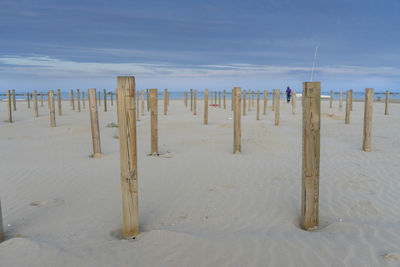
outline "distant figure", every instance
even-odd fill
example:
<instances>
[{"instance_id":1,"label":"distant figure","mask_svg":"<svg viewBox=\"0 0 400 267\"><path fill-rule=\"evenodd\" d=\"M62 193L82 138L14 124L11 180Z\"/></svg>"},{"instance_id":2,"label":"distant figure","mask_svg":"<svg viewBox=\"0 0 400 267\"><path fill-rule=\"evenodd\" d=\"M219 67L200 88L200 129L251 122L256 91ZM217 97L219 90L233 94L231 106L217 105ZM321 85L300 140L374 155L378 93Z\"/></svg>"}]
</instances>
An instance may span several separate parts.
<instances>
[{"instance_id":1,"label":"distant figure","mask_svg":"<svg viewBox=\"0 0 400 267\"><path fill-rule=\"evenodd\" d=\"M291 94L291 90L289 86L288 86L286 90L287 99L287 103L290 103Z\"/></svg>"}]
</instances>

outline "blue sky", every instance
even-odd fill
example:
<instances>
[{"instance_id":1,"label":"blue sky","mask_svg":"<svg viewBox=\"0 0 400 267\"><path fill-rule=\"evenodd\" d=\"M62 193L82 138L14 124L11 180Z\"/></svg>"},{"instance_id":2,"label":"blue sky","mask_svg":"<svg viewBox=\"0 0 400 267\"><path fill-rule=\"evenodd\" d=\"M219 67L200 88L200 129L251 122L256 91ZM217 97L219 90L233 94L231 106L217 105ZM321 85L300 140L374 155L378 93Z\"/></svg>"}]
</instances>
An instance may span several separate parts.
<instances>
[{"instance_id":1,"label":"blue sky","mask_svg":"<svg viewBox=\"0 0 400 267\"><path fill-rule=\"evenodd\" d=\"M71 0L67 1L45 0L0 0L0 90L9 89L25 90L30 89L115 88L117 75L135 75L137 88L168 88L172 90L184 90L190 88L228 89L237 86L254 89L284 88L288 85L301 90L301 82L309 80L315 46L319 46L316 72L313 79L322 82L323 90L362 90L369 86L378 91L387 89L400 91L400 15L400 0L374 1L370 0L334 1L321 0L305 1L276 0L256 1L219 0L209 1L117 1Z\"/></svg>"}]
</instances>

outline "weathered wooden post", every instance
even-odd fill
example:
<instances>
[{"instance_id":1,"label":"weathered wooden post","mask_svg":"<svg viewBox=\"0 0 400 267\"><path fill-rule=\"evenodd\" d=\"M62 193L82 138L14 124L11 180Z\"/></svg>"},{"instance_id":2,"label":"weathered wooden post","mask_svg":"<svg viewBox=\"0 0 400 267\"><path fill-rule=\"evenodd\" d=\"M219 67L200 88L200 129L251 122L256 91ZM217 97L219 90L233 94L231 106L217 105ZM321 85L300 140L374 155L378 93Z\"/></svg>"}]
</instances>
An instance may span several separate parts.
<instances>
[{"instance_id":1,"label":"weathered wooden post","mask_svg":"<svg viewBox=\"0 0 400 267\"><path fill-rule=\"evenodd\" d=\"M30 96L29 98L30 94L29 92L25 95L27 95L27 104L28 110L30 107Z\"/></svg>"},{"instance_id":2,"label":"weathered wooden post","mask_svg":"<svg viewBox=\"0 0 400 267\"><path fill-rule=\"evenodd\" d=\"M190 107L190 111L193 111L193 89L190 89L190 96L191 100Z\"/></svg>"},{"instance_id":3,"label":"weathered wooden post","mask_svg":"<svg viewBox=\"0 0 400 267\"><path fill-rule=\"evenodd\" d=\"M195 88L194 93L194 102L193 111L193 115L197 115L197 91Z\"/></svg>"},{"instance_id":4,"label":"weathered wooden post","mask_svg":"<svg viewBox=\"0 0 400 267\"><path fill-rule=\"evenodd\" d=\"M388 89L386 92L385 108L385 115L386 115L390 114L388 113L389 99L389 95L390 93Z\"/></svg>"},{"instance_id":5,"label":"weathered wooden post","mask_svg":"<svg viewBox=\"0 0 400 267\"><path fill-rule=\"evenodd\" d=\"M312 230L318 228L319 210L319 186L320 152L320 106L321 82L303 82L303 120L302 124L303 129L302 138L303 147L302 164L302 186L301 221L301 228L305 230Z\"/></svg>"},{"instance_id":6,"label":"weathered wooden post","mask_svg":"<svg viewBox=\"0 0 400 267\"><path fill-rule=\"evenodd\" d=\"M187 92L184 92L184 104L187 109Z\"/></svg>"},{"instance_id":7,"label":"weathered wooden post","mask_svg":"<svg viewBox=\"0 0 400 267\"><path fill-rule=\"evenodd\" d=\"M136 93L135 97L136 103L136 115L137 121L140 121L139 106L139 90L137 90Z\"/></svg>"},{"instance_id":8,"label":"weathered wooden post","mask_svg":"<svg viewBox=\"0 0 400 267\"><path fill-rule=\"evenodd\" d=\"M143 117L144 115L144 108L145 110L144 103L144 91L142 88L141 93L141 111Z\"/></svg>"},{"instance_id":9,"label":"weathered wooden post","mask_svg":"<svg viewBox=\"0 0 400 267\"><path fill-rule=\"evenodd\" d=\"M133 76L117 77L117 101L120 148L120 174L122 198L122 237L128 239L135 238L139 233L138 210L138 180L137 157L136 121L135 116L135 98L140 96L135 96L135 80Z\"/></svg>"},{"instance_id":10,"label":"weathered wooden post","mask_svg":"<svg viewBox=\"0 0 400 267\"><path fill-rule=\"evenodd\" d=\"M221 106L221 91L219 91L218 94L218 104L220 108Z\"/></svg>"},{"instance_id":11,"label":"weathered wooden post","mask_svg":"<svg viewBox=\"0 0 400 267\"><path fill-rule=\"evenodd\" d=\"M275 89L273 89L273 93L272 100L273 100L272 107L272 111L276 110L275 109L275 103L276 93Z\"/></svg>"},{"instance_id":12,"label":"weathered wooden post","mask_svg":"<svg viewBox=\"0 0 400 267\"><path fill-rule=\"evenodd\" d=\"M0 202L0 243L4 241L5 238L4 237L3 223L2 214L1 203L1 199Z\"/></svg>"},{"instance_id":13,"label":"weathered wooden post","mask_svg":"<svg viewBox=\"0 0 400 267\"><path fill-rule=\"evenodd\" d=\"M350 90L350 111L354 110L353 109L352 106L353 108L353 90Z\"/></svg>"},{"instance_id":14,"label":"weathered wooden post","mask_svg":"<svg viewBox=\"0 0 400 267\"><path fill-rule=\"evenodd\" d=\"M50 110L50 117L51 127L56 127L55 115L55 111L54 96L54 91L52 90L50 90L48 96L49 94L49 99L48 99Z\"/></svg>"},{"instance_id":15,"label":"weathered wooden post","mask_svg":"<svg viewBox=\"0 0 400 267\"><path fill-rule=\"evenodd\" d=\"M164 106L164 115L167 115L167 89L164 89L163 99L164 101L163 100ZM196 94L196 89L195 91L195 96ZM195 113L195 112L194 110L194 115ZM196 101L195 99L194 101ZM193 109L195 110L195 108ZM194 105L195 107L195 104Z\"/></svg>"},{"instance_id":16,"label":"weathered wooden post","mask_svg":"<svg viewBox=\"0 0 400 267\"><path fill-rule=\"evenodd\" d=\"M260 100L260 93L258 89L257 92L257 120L261 119L260 118L259 114L260 112L260 102L259 104Z\"/></svg>"},{"instance_id":17,"label":"weathered wooden post","mask_svg":"<svg viewBox=\"0 0 400 267\"><path fill-rule=\"evenodd\" d=\"M81 112L80 97L80 91L78 88L76 93L77 95L77 102L78 112Z\"/></svg>"},{"instance_id":18,"label":"weathered wooden post","mask_svg":"<svg viewBox=\"0 0 400 267\"><path fill-rule=\"evenodd\" d=\"M268 95L268 91L266 90L264 90L264 102L263 111L263 115L266 115L267 111L267 107Z\"/></svg>"},{"instance_id":19,"label":"weathered wooden post","mask_svg":"<svg viewBox=\"0 0 400 267\"><path fill-rule=\"evenodd\" d=\"M41 107L43 107L44 106L43 101L43 92L40 92L41 103Z\"/></svg>"},{"instance_id":20,"label":"weathered wooden post","mask_svg":"<svg viewBox=\"0 0 400 267\"><path fill-rule=\"evenodd\" d=\"M34 106L34 117L39 117L38 108L37 95L37 91L35 90L33 90L33 94Z\"/></svg>"},{"instance_id":21,"label":"weathered wooden post","mask_svg":"<svg viewBox=\"0 0 400 267\"><path fill-rule=\"evenodd\" d=\"M157 89L150 89L150 101L151 109L150 107L151 115L151 154L154 156L158 156L158 106L157 101L158 103L157 94ZM191 98L193 98L192 91L191 92ZM191 100L191 104L192 106L192 102Z\"/></svg>"},{"instance_id":22,"label":"weathered wooden post","mask_svg":"<svg viewBox=\"0 0 400 267\"><path fill-rule=\"evenodd\" d=\"M223 101L224 109L226 109L226 91L224 88L223 95Z\"/></svg>"},{"instance_id":23,"label":"weathered wooden post","mask_svg":"<svg viewBox=\"0 0 400 267\"><path fill-rule=\"evenodd\" d=\"M82 95L82 101L83 109L85 109L85 95L83 90Z\"/></svg>"},{"instance_id":24,"label":"weathered wooden post","mask_svg":"<svg viewBox=\"0 0 400 267\"><path fill-rule=\"evenodd\" d=\"M243 116L247 115L246 114L246 91L244 88L243 93ZM235 96L236 98L236 95ZM235 106L234 107L235 109Z\"/></svg>"},{"instance_id":25,"label":"weathered wooden post","mask_svg":"<svg viewBox=\"0 0 400 267\"><path fill-rule=\"evenodd\" d=\"M371 136L372 122L373 102L373 89L368 87L365 91L365 100L364 119L363 140L363 151L368 152L372 151L371 150Z\"/></svg>"},{"instance_id":26,"label":"weathered wooden post","mask_svg":"<svg viewBox=\"0 0 400 267\"><path fill-rule=\"evenodd\" d=\"M7 107L8 113L8 122L11 123L12 123L12 115L11 100L10 90L7 90L7 105L8 109Z\"/></svg>"},{"instance_id":27,"label":"weathered wooden post","mask_svg":"<svg viewBox=\"0 0 400 267\"><path fill-rule=\"evenodd\" d=\"M106 90L107 89L103 89L103 96L104 100L103 98L104 102L104 112L107 112L107 99L106 95L107 97Z\"/></svg>"},{"instance_id":28,"label":"weathered wooden post","mask_svg":"<svg viewBox=\"0 0 400 267\"><path fill-rule=\"evenodd\" d=\"M345 120L345 124L350 124L350 119L351 103L351 97L350 95L351 93L349 89L346 94L346 109Z\"/></svg>"},{"instance_id":29,"label":"weathered wooden post","mask_svg":"<svg viewBox=\"0 0 400 267\"><path fill-rule=\"evenodd\" d=\"M146 95L147 109L148 113L150 110L150 98L149 89L146 89Z\"/></svg>"},{"instance_id":30,"label":"weathered wooden post","mask_svg":"<svg viewBox=\"0 0 400 267\"><path fill-rule=\"evenodd\" d=\"M333 93L333 90L331 90L330 93L330 109L332 109Z\"/></svg>"},{"instance_id":31,"label":"weathered wooden post","mask_svg":"<svg viewBox=\"0 0 400 267\"><path fill-rule=\"evenodd\" d=\"M241 102L240 104L241 98L241 88L239 87L235 87L233 91L234 95L233 99L234 103L234 112L233 132L234 130L233 137L234 141L233 148L233 153L236 154L241 152ZM243 95L245 96L245 92Z\"/></svg>"},{"instance_id":32,"label":"weathered wooden post","mask_svg":"<svg viewBox=\"0 0 400 267\"><path fill-rule=\"evenodd\" d=\"M93 157L96 158L100 158L101 156L100 132L99 129L98 112L96 94L96 89L88 89L88 96L90 113L91 129L92 138L93 152Z\"/></svg>"},{"instance_id":33,"label":"weathered wooden post","mask_svg":"<svg viewBox=\"0 0 400 267\"><path fill-rule=\"evenodd\" d=\"M74 97L73 90L70 90L70 97L72 106L72 110L76 110L75 109Z\"/></svg>"},{"instance_id":34,"label":"weathered wooden post","mask_svg":"<svg viewBox=\"0 0 400 267\"><path fill-rule=\"evenodd\" d=\"M279 124L280 108L280 89L275 89L275 94L276 98L275 103L276 104L275 111L275 125L278 126Z\"/></svg>"},{"instance_id":35,"label":"weathered wooden post","mask_svg":"<svg viewBox=\"0 0 400 267\"><path fill-rule=\"evenodd\" d=\"M343 101L343 93L341 89L339 96L339 111L342 111Z\"/></svg>"},{"instance_id":36,"label":"weathered wooden post","mask_svg":"<svg viewBox=\"0 0 400 267\"><path fill-rule=\"evenodd\" d=\"M292 114L295 115L296 105L296 91L294 90L292 94L292 99L291 97L292 103Z\"/></svg>"},{"instance_id":37,"label":"weathered wooden post","mask_svg":"<svg viewBox=\"0 0 400 267\"><path fill-rule=\"evenodd\" d=\"M58 115L61 116L62 114L61 98L61 90L59 89L57 89L57 95L58 111Z\"/></svg>"},{"instance_id":38,"label":"weathered wooden post","mask_svg":"<svg viewBox=\"0 0 400 267\"><path fill-rule=\"evenodd\" d=\"M251 103L253 108L255 106L254 95L254 91L252 91L252 98Z\"/></svg>"},{"instance_id":39,"label":"weathered wooden post","mask_svg":"<svg viewBox=\"0 0 400 267\"><path fill-rule=\"evenodd\" d=\"M208 125L208 89L205 89L204 94L204 125Z\"/></svg>"},{"instance_id":40,"label":"weathered wooden post","mask_svg":"<svg viewBox=\"0 0 400 267\"><path fill-rule=\"evenodd\" d=\"M15 91L13 88L12 93L12 99L13 107L13 111L16 111L16 100Z\"/></svg>"}]
</instances>

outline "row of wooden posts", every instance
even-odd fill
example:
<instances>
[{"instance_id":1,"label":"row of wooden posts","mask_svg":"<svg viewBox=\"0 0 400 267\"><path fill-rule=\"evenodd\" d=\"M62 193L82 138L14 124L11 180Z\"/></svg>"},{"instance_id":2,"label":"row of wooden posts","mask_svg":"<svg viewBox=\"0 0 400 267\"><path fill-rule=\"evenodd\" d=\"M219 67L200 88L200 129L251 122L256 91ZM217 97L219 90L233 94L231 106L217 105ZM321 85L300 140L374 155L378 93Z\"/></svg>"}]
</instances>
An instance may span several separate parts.
<instances>
[{"instance_id":1,"label":"row of wooden posts","mask_svg":"<svg viewBox=\"0 0 400 267\"><path fill-rule=\"evenodd\" d=\"M139 91L135 91L135 78L131 76L117 77L117 86L116 90L120 147L120 157L123 222L122 233L124 238L133 238L139 234L138 213L138 194L136 122L139 118ZM320 102L321 86L320 82L304 82L303 87L302 105L303 109L303 127L302 131L303 145L301 227L306 230L318 228L319 171L320 151ZM232 91L231 105L233 112L233 154L241 153L241 116L246 116L246 90L242 91L240 87L235 87ZM146 90L147 98L147 107L151 114L150 122L151 128L151 154L154 156L158 155L158 99L157 89ZM96 89L89 89L88 93L94 158L101 157L100 137L96 96ZM366 89L365 96L363 151L371 151L372 106L373 102L373 89ZM275 125L279 125L279 115L280 89L274 89L272 98L273 102L272 108L275 112ZM51 126L55 127L54 93L51 89L49 93L49 102ZM346 100L346 124L349 123L349 115L352 108L352 91L348 90ZM197 90L190 90L190 103L191 111L196 115ZM204 124L208 125L208 101L209 93L206 88L204 95ZM169 94L166 88L164 94L164 115L167 115L169 100ZM260 108L260 92L257 90L257 120L259 120ZM267 111L268 91L264 91L264 116ZM141 94L141 105L142 116L144 113L144 90ZM70 102L73 109L76 109L72 90L70 96ZM292 97L292 111L295 115L296 97ZM59 115L61 115L61 102L60 91L58 90ZM184 92L184 106L188 106L188 94ZM254 106L254 92L248 94L252 101L248 104ZM226 93L224 89L223 94L223 106L226 110ZM33 91L35 110L37 107L37 93ZM215 106L217 102L217 92L214 92L214 100L210 103ZM106 90L104 90L104 107L107 112ZM77 90L78 110L80 112L80 94ZM340 92L339 109L342 109L342 92ZM217 106L221 107L221 92L218 92L219 98ZM2 224L0 224L0 242L2 237ZM8 90L9 111L11 108L10 99ZM100 107L100 92L98 92L98 102ZM385 115L387 113L388 101L386 101ZM330 107L332 108L332 91L331 93ZM241 111L243 92L243 114ZM113 105L112 94L111 95L111 105ZM0 223L1 221L1 205L0 207Z\"/></svg>"}]
</instances>

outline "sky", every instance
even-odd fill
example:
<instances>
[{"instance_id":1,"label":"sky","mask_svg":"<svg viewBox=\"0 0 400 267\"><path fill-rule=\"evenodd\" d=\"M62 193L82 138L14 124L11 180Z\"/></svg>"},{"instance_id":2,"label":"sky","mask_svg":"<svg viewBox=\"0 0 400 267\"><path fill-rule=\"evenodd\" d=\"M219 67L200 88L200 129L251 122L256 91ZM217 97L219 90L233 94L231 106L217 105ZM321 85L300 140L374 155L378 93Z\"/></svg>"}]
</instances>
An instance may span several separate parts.
<instances>
[{"instance_id":1,"label":"sky","mask_svg":"<svg viewBox=\"0 0 400 267\"><path fill-rule=\"evenodd\" d=\"M315 47L319 46L313 81L321 81L322 90L348 90L361 91L368 87L380 91L387 90L400 91L400 0L394 0L328 0L275 0L255 1L221 0L206 1L156 0L139 1L135 0L104 1L100 0L0 0L0 92L9 89L23 90L60 88L65 91L76 88L116 88L116 76L134 75L137 89L154 88L181 91L192 88L201 89L230 89L236 86L257 90L283 89L289 86L299 91L304 81L310 81Z\"/></svg>"}]
</instances>

